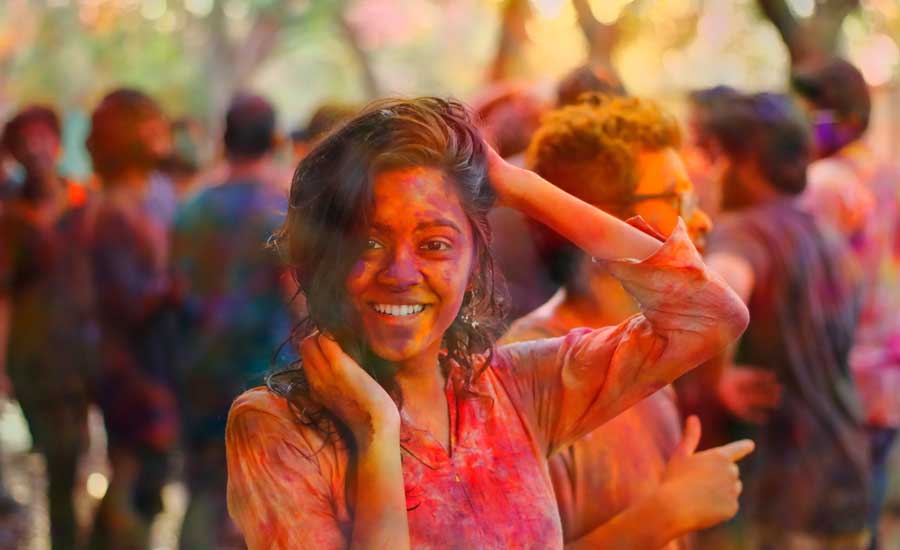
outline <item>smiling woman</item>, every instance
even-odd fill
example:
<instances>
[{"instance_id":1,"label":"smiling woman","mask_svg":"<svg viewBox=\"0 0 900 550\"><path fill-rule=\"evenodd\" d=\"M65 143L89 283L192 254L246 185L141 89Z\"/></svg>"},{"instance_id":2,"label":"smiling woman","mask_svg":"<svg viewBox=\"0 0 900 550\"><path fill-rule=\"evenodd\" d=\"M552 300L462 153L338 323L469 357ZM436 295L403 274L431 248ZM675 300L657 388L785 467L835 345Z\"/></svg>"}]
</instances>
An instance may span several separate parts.
<instances>
[{"instance_id":1,"label":"smiling woman","mask_svg":"<svg viewBox=\"0 0 900 550\"><path fill-rule=\"evenodd\" d=\"M292 265L309 305L309 321L301 330L302 367L270 378L270 387L245 392L232 406L227 432L229 509L252 548L435 548L560 548L564 540L546 462L550 455L722 349L739 335L748 321L746 308L721 280L707 271L680 224L665 244L571 196L532 173L506 164L482 142L465 108L454 100L426 99L384 101L371 106L328 138L300 164L293 180L289 217L276 242ZM614 327L574 331L565 337L494 348L501 305L488 248L487 212L497 198L546 224L598 259L608 259L608 268L643 307L643 312Z\"/></svg>"},{"instance_id":2,"label":"smiling woman","mask_svg":"<svg viewBox=\"0 0 900 550\"><path fill-rule=\"evenodd\" d=\"M276 241L292 266L307 300L310 315L298 336L307 336L315 331L331 334L352 357L399 401L403 400L394 379L396 352L390 352L390 345L405 345L419 348L440 346L442 339L448 356L465 368L467 382L474 376L473 355L486 352L501 332L504 293L502 279L494 269L488 246L489 233L487 214L497 198L488 183L485 148L464 107L456 102L430 98L413 101L386 101L375 103L311 152L298 167L291 192L289 216ZM305 391L302 370L273 379L278 389L282 380L292 380L294 391ZM399 324L400 306L423 305L423 314ZM464 304L468 323L457 313ZM427 268L420 281L418 268Z\"/></svg>"}]
</instances>

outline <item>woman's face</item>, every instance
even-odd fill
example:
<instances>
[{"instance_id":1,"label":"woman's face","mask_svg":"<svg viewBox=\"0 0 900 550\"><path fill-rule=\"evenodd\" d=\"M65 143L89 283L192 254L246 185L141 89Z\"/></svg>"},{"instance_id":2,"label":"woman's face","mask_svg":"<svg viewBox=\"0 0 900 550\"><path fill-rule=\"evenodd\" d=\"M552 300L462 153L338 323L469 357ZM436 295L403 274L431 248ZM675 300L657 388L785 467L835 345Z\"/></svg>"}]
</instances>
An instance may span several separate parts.
<instances>
[{"instance_id":1,"label":"woman's face","mask_svg":"<svg viewBox=\"0 0 900 550\"><path fill-rule=\"evenodd\" d=\"M429 168L405 168L383 172L376 177L374 185L374 205L365 249L346 279L348 295L359 317L367 344L375 354L389 361L399 362L415 358L423 353L439 349L443 335L459 312L468 283L474 256L474 245L472 229L452 184L440 170Z\"/></svg>"},{"instance_id":2,"label":"woman's face","mask_svg":"<svg viewBox=\"0 0 900 550\"><path fill-rule=\"evenodd\" d=\"M643 217L646 221L667 237L674 229L680 216L685 220L690 237L701 248L711 227L711 223L707 215L698 208L694 187L681 158L673 148L665 148L657 151L643 151L638 156L640 176L635 192L636 197L645 196L661 196L661 198L653 198L634 202L634 213Z\"/></svg>"}]
</instances>

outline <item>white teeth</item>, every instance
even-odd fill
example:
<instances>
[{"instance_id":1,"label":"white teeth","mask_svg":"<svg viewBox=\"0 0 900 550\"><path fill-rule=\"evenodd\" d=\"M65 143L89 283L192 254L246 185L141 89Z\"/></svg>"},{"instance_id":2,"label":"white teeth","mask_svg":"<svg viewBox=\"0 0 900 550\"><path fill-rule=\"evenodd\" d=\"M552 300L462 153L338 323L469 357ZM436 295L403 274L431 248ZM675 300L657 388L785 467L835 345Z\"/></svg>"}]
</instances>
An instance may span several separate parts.
<instances>
[{"instance_id":1,"label":"white teeth","mask_svg":"<svg viewBox=\"0 0 900 550\"><path fill-rule=\"evenodd\" d=\"M413 305L402 305L380 304L373 304L373 308L380 313L398 317L413 315L417 314L424 310L424 305L419 304Z\"/></svg>"}]
</instances>

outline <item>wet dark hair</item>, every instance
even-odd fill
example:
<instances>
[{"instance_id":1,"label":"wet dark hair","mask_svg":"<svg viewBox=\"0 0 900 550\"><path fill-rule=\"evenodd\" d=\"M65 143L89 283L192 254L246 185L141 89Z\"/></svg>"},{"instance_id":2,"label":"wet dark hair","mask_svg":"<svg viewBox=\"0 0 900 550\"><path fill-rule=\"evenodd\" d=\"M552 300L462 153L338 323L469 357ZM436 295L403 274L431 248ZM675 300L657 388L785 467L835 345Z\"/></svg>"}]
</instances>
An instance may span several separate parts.
<instances>
[{"instance_id":1,"label":"wet dark hair","mask_svg":"<svg viewBox=\"0 0 900 550\"><path fill-rule=\"evenodd\" d=\"M329 333L402 405L402 398L385 361L375 356L359 338L359 322L345 290L345 280L365 247L367 222L373 206L373 181L380 172L407 167L431 167L441 170L454 186L472 227L475 244L474 268L463 306L469 323L459 315L443 336L444 358L455 361L464 370L464 387L468 390L480 371L474 355L488 353L488 365L493 346L503 327L504 288L489 251L490 232L486 217L496 198L488 181L486 148L468 110L456 100L431 97L412 99L388 99L373 103L321 142L301 161L293 177L287 220L274 239L275 245L288 262L307 301L308 317L298 326L292 338L295 343L317 330ZM339 424L329 412L310 405L309 389L300 364L291 369L269 375L268 386L274 392L287 398L298 413L300 421L324 431Z\"/></svg>"},{"instance_id":2,"label":"wet dark hair","mask_svg":"<svg viewBox=\"0 0 900 550\"><path fill-rule=\"evenodd\" d=\"M734 160L743 161L754 160L769 184L785 194L798 195L805 189L807 168L812 154L812 144L809 125L804 115L787 95L770 93L747 94L729 92L718 96L713 105L697 123L702 138L709 138L717 141L725 153Z\"/></svg>"},{"instance_id":3,"label":"wet dark hair","mask_svg":"<svg viewBox=\"0 0 900 550\"><path fill-rule=\"evenodd\" d=\"M57 137L61 137L61 126L59 117L53 108L45 105L30 105L20 110L12 119L10 119L6 124L3 130L2 141L6 149L12 149L16 141L21 138L21 133L28 125L35 124L43 124L50 128Z\"/></svg>"},{"instance_id":4,"label":"wet dark hair","mask_svg":"<svg viewBox=\"0 0 900 550\"><path fill-rule=\"evenodd\" d=\"M235 97L228 108L225 119L224 146L226 157L232 160L251 160L259 158L270 152L275 145L276 119L276 113L271 103L261 96L244 94Z\"/></svg>"}]
</instances>

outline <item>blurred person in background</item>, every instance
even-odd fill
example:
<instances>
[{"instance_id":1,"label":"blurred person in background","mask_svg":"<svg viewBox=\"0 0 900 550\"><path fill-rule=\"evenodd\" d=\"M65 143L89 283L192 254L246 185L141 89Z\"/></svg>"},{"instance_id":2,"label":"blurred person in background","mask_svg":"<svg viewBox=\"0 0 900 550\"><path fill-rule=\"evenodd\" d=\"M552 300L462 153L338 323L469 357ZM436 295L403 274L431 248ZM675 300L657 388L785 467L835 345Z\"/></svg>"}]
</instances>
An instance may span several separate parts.
<instances>
[{"instance_id":1,"label":"blurred person in background","mask_svg":"<svg viewBox=\"0 0 900 550\"><path fill-rule=\"evenodd\" d=\"M338 103L324 103L315 110L307 123L305 127L295 129L289 134L292 148L292 168L296 166L320 140L336 127L350 119L359 110L355 107Z\"/></svg>"},{"instance_id":2,"label":"blurred person in background","mask_svg":"<svg viewBox=\"0 0 900 550\"><path fill-rule=\"evenodd\" d=\"M602 65L586 64L577 67L566 74L559 82L556 89L556 105L560 107L578 103L581 97L586 94L597 94L615 96L626 96L627 92L618 77Z\"/></svg>"},{"instance_id":3,"label":"blurred person in background","mask_svg":"<svg viewBox=\"0 0 900 550\"><path fill-rule=\"evenodd\" d=\"M8 346L5 350L6 371L15 397L22 407L36 450L42 454L46 462L51 544L56 549L74 548L78 541L73 497L78 461L87 444L87 417L89 377L93 369L93 348L96 332L91 313L92 298L85 256L87 237L86 212L88 196L84 188L59 176L56 168L61 152L61 129L57 114L48 106L25 107L6 124L2 139L12 158L20 165L23 176L21 184L8 201L0 217L0 305L8 321Z\"/></svg>"},{"instance_id":4,"label":"blurred person in background","mask_svg":"<svg viewBox=\"0 0 900 550\"><path fill-rule=\"evenodd\" d=\"M489 213L488 218L493 234L491 250L504 278L509 297L507 312L510 319L518 318L537 307L552 295L556 288L546 268L541 262L539 250L528 229L527 217L516 209L500 206ZM533 135L539 126L541 117L548 108L547 103L522 84L502 83L485 90L473 100L473 106L481 132L503 158L518 166L524 166L524 154Z\"/></svg>"},{"instance_id":5,"label":"blurred person in background","mask_svg":"<svg viewBox=\"0 0 900 550\"><path fill-rule=\"evenodd\" d=\"M230 404L241 392L264 383L264 375L273 363L284 367L292 361L289 352L275 357L279 347L291 334L292 318L286 303L297 291L276 252L267 246L268 240L283 223L288 199L280 183L271 180L272 156L276 142L276 114L271 104L260 96L246 95L235 98L225 115L224 148L228 170L225 180L198 193L179 209L174 232L173 267L184 291L183 325L177 346L180 358L178 370L186 459L186 478L191 497L181 534L181 548L194 549L233 547L241 544L241 537L228 516L226 506L225 425Z\"/></svg>"},{"instance_id":6,"label":"blurred person in background","mask_svg":"<svg viewBox=\"0 0 900 550\"><path fill-rule=\"evenodd\" d=\"M862 400L870 439L873 482L873 496L868 525L874 534L872 548L876 550L879 518L888 487L888 458L900 425L900 172L896 164L879 159L863 140L870 119L871 101L868 86L858 69L842 59L832 59L798 70L792 77L792 85L814 124L817 160L811 164L806 205L822 222L836 227L846 236L853 252L861 264L864 277L864 302L850 363Z\"/></svg>"},{"instance_id":7,"label":"blurred person in background","mask_svg":"<svg viewBox=\"0 0 900 550\"><path fill-rule=\"evenodd\" d=\"M169 458L178 438L178 412L172 388L174 309L180 295L170 276L168 207L171 194L162 181L154 183L155 171L171 151L169 122L155 101L139 91L120 88L104 97L92 115L87 147L103 192L94 214L90 254L94 283L97 290L97 309L102 331L99 371L94 392L104 416L112 476L108 489L98 509L91 541L91 548L146 548L150 524L161 508L161 490L168 474Z\"/></svg>"},{"instance_id":8,"label":"blurred person in background","mask_svg":"<svg viewBox=\"0 0 900 550\"><path fill-rule=\"evenodd\" d=\"M179 200L183 200L196 191L205 168L204 156L202 151L205 136L203 128L196 119L189 117L183 117L172 121L171 126L172 145L171 154L161 163L160 171L171 180L172 185Z\"/></svg>"},{"instance_id":9,"label":"blurred person in background","mask_svg":"<svg viewBox=\"0 0 900 550\"><path fill-rule=\"evenodd\" d=\"M550 461L550 472L562 520L566 547L639 549L648 548L690 548L690 537L684 535L730 518L738 509L733 463L717 461L718 448L694 454L700 435L700 425L696 418L689 419L683 435L675 394L670 386L656 392L553 456ZM621 218L647 224L662 236L672 235L681 216L694 242L703 242L710 220L697 208L692 186L677 152L681 133L674 118L650 100L582 95L582 102L548 113L529 148L528 165L537 173L564 190ZM561 336L578 327L601 327L619 323L640 312L637 304L605 267L557 236L558 248L548 261L562 289L544 305L513 323L501 343ZM651 544L644 538L647 531L657 535ZM533 225L533 231L550 232L543 226Z\"/></svg>"},{"instance_id":10,"label":"blurred person in background","mask_svg":"<svg viewBox=\"0 0 900 550\"><path fill-rule=\"evenodd\" d=\"M711 88L697 91L690 94L688 100L688 112L684 126L686 135L681 152L688 173L695 185L699 205L713 220L719 215L721 206L721 186L722 172L726 164L723 153L711 137L703 135L700 129L704 127L707 119L715 116L719 108L727 109L731 102L740 92L728 86L721 85Z\"/></svg>"},{"instance_id":11,"label":"blurred person in background","mask_svg":"<svg viewBox=\"0 0 900 550\"><path fill-rule=\"evenodd\" d=\"M864 550L869 538L866 521L870 481L868 446L848 362L859 311L860 296L859 275L842 238L819 223L800 205L813 150L807 122L788 97L772 94L736 95L704 120L699 134L723 152L722 212L709 238L707 261L747 303L751 313L751 324L733 351L716 360L721 380L738 381L719 385L716 396L730 414L729 435L755 438L758 450L743 467L745 490L741 505L743 523L734 526L738 547L785 550L800 548ZM778 384L740 382L743 371L770 371ZM728 548L722 540L708 538L709 548Z\"/></svg>"}]
</instances>

